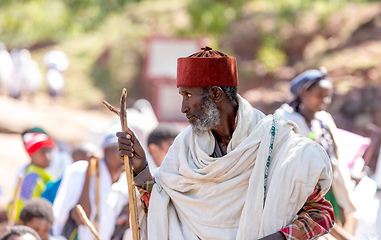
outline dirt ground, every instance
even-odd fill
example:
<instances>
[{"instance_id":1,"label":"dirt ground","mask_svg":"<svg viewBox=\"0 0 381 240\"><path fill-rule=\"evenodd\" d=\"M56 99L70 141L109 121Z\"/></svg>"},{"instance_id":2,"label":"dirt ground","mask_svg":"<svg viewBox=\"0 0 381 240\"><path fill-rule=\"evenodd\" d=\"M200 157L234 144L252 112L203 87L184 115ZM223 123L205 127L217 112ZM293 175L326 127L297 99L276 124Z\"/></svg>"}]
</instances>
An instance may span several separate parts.
<instances>
[{"instance_id":1,"label":"dirt ground","mask_svg":"<svg viewBox=\"0 0 381 240\"><path fill-rule=\"evenodd\" d=\"M44 95L36 96L32 102L25 99L13 99L1 94L0 99L0 107L1 111L0 118L0 206L1 208L13 198L13 193L17 178L16 174L18 169L30 160L23 146L20 133L28 128L35 127L42 127L54 140L63 142L70 146L81 143L93 135L99 130L103 129L114 117L112 114L106 111L97 111L66 108L62 101L52 101L49 97Z\"/></svg>"}]
</instances>

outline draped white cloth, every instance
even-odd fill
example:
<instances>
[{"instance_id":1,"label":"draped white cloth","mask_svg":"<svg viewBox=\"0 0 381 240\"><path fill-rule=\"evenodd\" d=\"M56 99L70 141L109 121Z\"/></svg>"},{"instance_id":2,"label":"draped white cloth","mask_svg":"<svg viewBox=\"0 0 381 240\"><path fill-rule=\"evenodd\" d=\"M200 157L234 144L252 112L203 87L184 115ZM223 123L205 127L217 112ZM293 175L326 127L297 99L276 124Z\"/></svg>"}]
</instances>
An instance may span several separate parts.
<instances>
[{"instance_id":1,"label":"draped white cloth","mask_svg":"<svg viewBox=\"0 0 381 240\"><path fill-rule=\"evenodd\" d=\"M98 232L101 239L110 239L114 231L117 217L121 213L122 209L128 202L128 195L125 176L123 173L116 183L112 183L111 177L104 159L100 161L100 187L99 210L99 217ZM87 161L83 161L81 160L69 166L64 173L63 178L57 193L57 196L53 204L53 211L55 219L53 226L53 234L56 236L60 235L67 220L70 212L76 205L81 195L84 184L88 163ZM89 194L92 211L89 218L94 224L96 206L95 205L96 181L95 176L90 177ZM80 225L78 228L78 239L83 240L94 239L93 235L88 227L84 225Z\"/></svg>"},{"instance_id":2,"label":"draped white cloth","mask_svg":"<svg viewBox=\"0 0 381 240\"><path fill-rule=\"evenodd\" d=\"M328 112L324 111L320 111L315 114L315 118L317 118L312 121L322 121L328 127L332 134L333 140L338 147L339 159L336 159L333 155L331 159L333 167L333 175L332 190L339 205L350 213L356 211L357 207L354 201L353 202L354 197L353 186L351 178L350 173L346 159L341 159L340 156L346 155L340 153L346 151L346 146L340 143L337 138L337 134L338 134L336 125L332 117ZM300 134L301 134L307 137L311 130L307 124L303 116L297 112L294 111L288 104L284 104L275 112L296 123L300 130ZM314 122L311 124L315 124ZM319 125L318 123L315 125Z\"/></svg>"},{"instance_id":3,"label":"draped white cloth","mask_svg":"<svg viewBox=\"0 0 381 240\"><path fill-rule=\"evenodd\" d=\"M296 133L297 127L291 122L276 116L276 132L274 145L268 177L266 202L263 207L264 195L264 176L266 161L269 153L273 116L267 116L255 109L245 100L239 96L239 104L237 124L225 156L218 158L210 157L214 149L215 140L211 133L207 133L201 136L193 133L191 127L187 128L176 138L160 168L155 173L156 183L153 188L148 215L148 239L256 239L274 233L291 223L317 184L325 193L329 189L331 182L331 170L329 160L323 148L314 142Z\"/></svg>"}]
</instances>

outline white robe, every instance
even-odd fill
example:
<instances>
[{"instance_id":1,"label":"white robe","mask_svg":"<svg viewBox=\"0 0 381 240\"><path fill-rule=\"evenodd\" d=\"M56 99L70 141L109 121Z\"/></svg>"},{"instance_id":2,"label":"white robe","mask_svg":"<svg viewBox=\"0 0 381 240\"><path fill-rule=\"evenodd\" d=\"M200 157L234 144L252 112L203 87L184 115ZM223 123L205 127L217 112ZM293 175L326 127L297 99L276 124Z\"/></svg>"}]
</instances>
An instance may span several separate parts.
<instances>
[{"instance_id":1,"label":"white robe","mask_svg":"<svg viewBox=\"0 0 381 240\"><path fill-rule=\"evenodd\" d=\"M346 150L344 145L337 141L337 128L332 117L328 112L324 111L320 111L315 114L315 120L312 121L320 120L325 123L328 127L332 133L333 139L338 147L339 154L339 160L335 158L331 159L333 166L333 175L332 190L339 205L344 209L350 212L356 211L356 206L353 200L354 197L353 186L351 179L350 173L346 159L340 159L340 156L345 155L339 153ZM277 114L281 115L297 124L300 130L300 134L308 137L311 130L308 126L303 116L297 112L294 111L292 107L287 104L283 104L276 112Z\"/></svg>"},{"instance_id":2,"label":"white robe","mask_svg":"<svg viewBox=\"0 0 381 240\"><path fill-rule=\"evenodd\" d=\"M267 183L266 201L263 207L265 166L269 153L273 116L267 116L255 109L245 100L239 96L239 104L237 125L227 149L227 154L220 158L208 157L213 153L215 141L213 135L209 133L199 136L195 135L190 126L186 129L176 138L160 168L155 173L156 183L153 187L148 215L148 239L196 239L256 239L276 232L283 228L291 223L317 185L325 192L329 189L331 182L331 169L328 157L324 149L315 142L295 133L297 127L289 121L275 116L276 122L276 134Z\"/></svg>"},{"instance_id":3,"label":"white robe","mask_svg":"<svg viewBox=\"0 0 381 240\"><path fill-rule=\"evenodd\" d=\"M111 177L104 160L100 160L100 183L99 214L99 230L98 228L99 235L102 240L106 240L110 239L114 231L117 217L121 213L122 209L128 202L127 182L124 174L122 174L117 183L112 184ZM83 189L88 163L87 161L78 161L69 166L65 171L63 178L57 193L57 196L53 204L53 209L55 220L53 227L53 234L56 236L60 235L69 215L69 213L77 204ZM92 211L91 212L90 221L94 223L95 213L95 176L90 178L89 194ZM85 240L94 239L93 235L87 226L81 224L78 228L78 240Z\"/></svg>"}]
</instances>

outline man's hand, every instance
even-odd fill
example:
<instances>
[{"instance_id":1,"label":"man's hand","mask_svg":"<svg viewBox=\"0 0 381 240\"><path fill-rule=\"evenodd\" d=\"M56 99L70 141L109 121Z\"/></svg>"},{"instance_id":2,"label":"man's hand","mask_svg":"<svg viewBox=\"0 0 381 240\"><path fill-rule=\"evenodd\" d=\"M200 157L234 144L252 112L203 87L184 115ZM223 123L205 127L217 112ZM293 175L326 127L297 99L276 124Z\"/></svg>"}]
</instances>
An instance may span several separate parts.
<instances>
[{"instance_id":1,"label":"man's hand","mask_svg":"<svg viewBox=\"0 0 381 240\"><path fill-rule=\"evenodd\" d=\"M117 132L116 136L118 137L118 144L119 150L118 154L120 158L123 158L123 156L128 156L132 165L134 173L138 174L146 167L147 163L146 156L145 158L145 153L139 141L134 134L129 128L127 129L128 133L122 132Z\"/></svg>"},{"instance_id":2,"label":"man's hand","mask_svg":"<svg viewBox=\"0 0 381 240\"><path fill-rule=\"evenodd\" d=\"M263 238L260 239L262 240L286 240L286 238L283 233L279 232L276 232L276 233L269 235Z\"/></svg>"}]
</instances>

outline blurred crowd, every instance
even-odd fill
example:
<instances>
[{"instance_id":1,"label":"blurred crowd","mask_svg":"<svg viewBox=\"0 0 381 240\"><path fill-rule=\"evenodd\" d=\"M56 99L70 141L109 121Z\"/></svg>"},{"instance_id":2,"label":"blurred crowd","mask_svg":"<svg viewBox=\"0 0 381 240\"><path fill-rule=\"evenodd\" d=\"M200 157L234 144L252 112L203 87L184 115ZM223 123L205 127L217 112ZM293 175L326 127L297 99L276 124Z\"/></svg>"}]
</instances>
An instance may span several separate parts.
<instances>
[{"instance_id":1,"label":"blurred crowd","mask_svg":"<svg viewBox=\"0 0 381 240\"><path fill-rule=\"evenodd\" d=\"M44 55L43 64L46 68L46 72L45 76L41 71L39 63L33 59L29 50L25 48L15 48L10 51L8 51L4 43L0 42L0 92L17 99L23 96L31 97L41 89L45 79L48 94L52 97L58 97L63 95L65 83L62 73L64 71L69 67L69 57L57 47L55 47Z\"/></svg>"},{"instance_id":2,"label":"blurred crowd","mask_svg":"<svg viewBox=\"0 0 381 240\"><path fill-rule=\"evenodd\" d=\"M14 185L15 196L6 209L0 209L0 232L4 236L0 239L6 239L13 234L20 236L24 234L30 234L36 237L30 239L94 239L93 234L75 209L78 204L82 207L89 220L97 231L101 239L111 239L116 240L131 239L132 234L130 229L127 184L124 169L124 162L119 158L116 132L121 131L119 118L112 118L108 124L95 130L89 129L86 142L71 146L57 139L53 139L45 130L38 126L27 129L21 133L20 139L23 143L25 149L19 149L27 152L29 157L29 163L20 167L14 181L7 183ZM148 154L149 162L152 172L159 166L181 127L158 122L151 105L148 101L142 99L135 102L133 107L127 109L129 125L135 132Z\"/></svg>"},{"instance_id":3,"label":"blurred crowd","mask_svg":"<svg viewBox=\"0 0 381 240\"><path fill-rule=\"evenodd\" d=\"M67 146L38 126L34 126L22 132L20 138L25 148L19 151L26 151L30 158L28 164L20 168L14 180L7 184L14 184L15 196L6 209L2 209L0 216L0 233L4 233L1 239L7 239L12 233L21 236L28 233L34 239L46 240L51 239L93 239L93 234L80 212L75 209L79 204L89 221L97 231L101 239L126 240L132 237L130 226L128 194L123 160L118 156L118 140L115 133L121 131L119 119L115 118L107 127L96 132L89 131L87 141L75 146ZM319 143L326 151L331 161L334 175L332 186L326 197L333 205L336 220L329 239L377 239L381 234L381 213L380 202L381 176L380 131L379 126L373 125L373 136L364 137L338 128L332 116L325 110L332 100L332 84L326 69L304 71L290 82L290 99L275 112L296 123L301 134ZM142 98L127 110L129 126L136 134L149 156L148 161L152 174L159 167L174 139L182 128L172 124L159 123L150 103ZM13 49L9 54L4 45L0 45L0 86L2 91L17 99L23 94L32 94L40 89L43 78L38 65L32 58L28 49ZM51 97L63 95L64 81L61 72L68 68L69 62L66 54L56 49L45 54L44 63L48 68L46 79Z\"/></svg>"}]
</instances>

